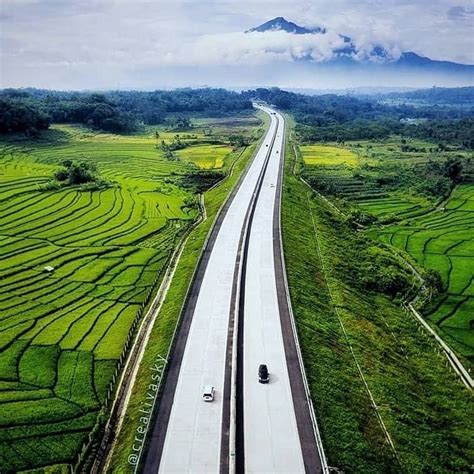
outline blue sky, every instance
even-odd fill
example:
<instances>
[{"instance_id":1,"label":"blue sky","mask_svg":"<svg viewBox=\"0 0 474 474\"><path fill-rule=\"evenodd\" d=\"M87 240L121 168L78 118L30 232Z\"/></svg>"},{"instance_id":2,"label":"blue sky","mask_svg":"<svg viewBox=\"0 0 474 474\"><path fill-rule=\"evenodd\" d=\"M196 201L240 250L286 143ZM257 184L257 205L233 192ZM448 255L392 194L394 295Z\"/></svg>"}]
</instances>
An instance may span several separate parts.
<instances>
[{"instance_id":1,"label":"blue sky","mask_svg":"<svg viewBox=\"0 0 474 474\"><path fill-rule=\"evenodd\" d=\"M32 86L58 88L150 87L151 82L157 86L170 86L174 78L186 71L191 74L227 64L268 64L275 56L290 61L306 48L312 48L316 61L329 59L339 32L355 39L362 54L376 44L382 44L395 58L403 51L413 51L432 58L474 64L474 3L457 0L386 0L382 1L322 0L307 2L295 0L225 0L221 1L159 0L150 1L132 0L2 0L0 8L1 60L1 86ZM321 25L328 28L329 36L314 45L311 38L294 38L278 35L250 39L242 32L276 16L283 16L292 21L306 26ZM210 72L201 77L211 80Z\"/></svg>"}]
</instances>

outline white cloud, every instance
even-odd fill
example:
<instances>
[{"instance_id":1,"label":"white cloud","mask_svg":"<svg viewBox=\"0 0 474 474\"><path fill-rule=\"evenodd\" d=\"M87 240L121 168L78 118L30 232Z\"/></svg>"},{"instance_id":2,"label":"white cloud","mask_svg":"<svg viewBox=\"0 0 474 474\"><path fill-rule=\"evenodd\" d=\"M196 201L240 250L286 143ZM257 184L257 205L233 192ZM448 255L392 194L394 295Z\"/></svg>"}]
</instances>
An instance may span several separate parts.
<instances>
[{"instance_id":1,"label":"white cloud","mask_svg":"<svg viewBox=\"0 0 474 474\"><path fill-rule=\"evenodd\" d=\"M333 52L343 45L338 33L350 36L356 45L355 60L378 59L370 55L376 45L382 46L394 60L403 51L413 51L434 58L474 63L473 22L465 20L473 9L467 4L453 5L453 0L323 0L314 1L288 0L67 0L1 0L2 4L0 15L0 32L2 46L0 50L0 77L3 85L37 85L55 87L75 87L79 84L115 87L125 78L135 77L136 84L140 84L139 70L202 66L242 64L267 64L272 61L285 62L308 58L314 61L325 61L335 56ZM320 25L329 28L326 35L289 35L282 32L259 34L243 34L245 30L276 16L282 16L304 26Z\"/></svg>"},{"instance_id":2,"label":"white cloud","mask_svg":"<svg viewBox=\"0 0 474 474\"><path fill-rule=\"evenodd\" d=\"M337 32L329 31L325 34L311 34L299 35L289 34L283 31L260 33L256 32L248 33L237 32L224 34L208 34L195 38L191 41L175 45L160 46L149 55L149 62L157 61L164 65L174 66L193 65L231 64L257 64L268 63L276 60L283 61L291 61L308 60L316 62L328 61L337 57L339 51L348 46ZM388 54L387 60L399 59L400 51L395 47L387 43L373 41L366 37L356 44L356 51L349 55L356 61L377 61L381 59L372 55L375 46L382 46Z\"/></svg>"}]
</instances>

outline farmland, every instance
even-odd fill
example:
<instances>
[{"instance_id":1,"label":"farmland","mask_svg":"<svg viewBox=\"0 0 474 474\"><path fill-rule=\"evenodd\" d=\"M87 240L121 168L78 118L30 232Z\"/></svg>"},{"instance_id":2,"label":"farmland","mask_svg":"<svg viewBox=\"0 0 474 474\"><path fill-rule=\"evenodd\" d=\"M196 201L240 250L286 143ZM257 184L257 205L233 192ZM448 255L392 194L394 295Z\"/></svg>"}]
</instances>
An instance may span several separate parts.
<instances>
[{"instance_id":1,"label":"farmland","mask_svg":"<svg viewBox=\"0 0 474 474\"><path fill-rule=\"evenodd\" d=\"M182 150L179 153L180 158L186 161L190 162L203 169L219 169L223 167L225 158L229 151L228 147L221 145L204 145L197 147L189 147Z\"/></svg>"},{"instance_id":2,"label":"farmland","mask_svg":"<svg viewBox=\"0 0 474 474\"><path fill-rule=\"evenodd\" d=\"M345 148L321 145L302 145L300 149L305 165L320 165L324 166L326 165L335 166L343 164L351 166L358 164L358 156L351 151Z\"/></svg>"},{"instance_id":3,"label":"farmland","mask_svg":"<svg viewBox=\"0 0 474 474\"><path fill-rule=\"evenodd\" d=\"M350 214L352 202L347 199L333 199L345 209L342 215L299 179L303 172L308 179L311 173L323 173L318 169L309 172L289 141L287 148L282 208L283 239L290 292L304 362L317 419L329 465L345 472L467 472L474 456L470 423L472 416L472 398L455 374L446 369L444 356L438 353L432 339L418 329L418 323L401 309L400 299L388 294L384 286L377 288L375 284L388 274L397 275L395 281L405 279L411 288L410 275L386 246L354 228Z\"/></svg>"},{"instance_id":4,"label":"farmland","mask_svg":"<svg viewBox=\"0 0 474 474\"><path fill-rule=\"evenodd\" d=\"M416 140L400 145L400 139L394 137L389 140L349 142L336 154L332 146L315 145L327 149L325 164L309 161L306 156L309 145L300 146L301 154L306 165L302 175L317 189L331 196L343 210L369 226L367 231L370 236L400 250L420 268L436 270L439 274L443 285L440 295L421 309L431 324L437 327L445 340L472 364L474 360L474 331L471 323L473 311L474 248L472 242L474 226L474 187L472 183L472 153L456 149L438 150L434 144ZM448 180L441 174L443 164L450 160L463 160L466 184L457 184L451 192ZM349 152L358 154L359 165L341 163L340 156ZM334 153L334 163L329 165L331 153ZM401 151L404 146L411 151Z\"/></svg>"},{"instance_id":5,"label":"farmland","mask_svg":"<svg viewBox=\"0 0 474 474\"><path fill-rule=\"evenodd\" d=\"M412 256L419 265L439 271L444 284L444 291L441 298L426 308L425 313L429 321L439 328L447 342L474 363L474 342L472 321L474 313L474 244L473 240L474 230L474 184L457 186L444 206L435 212L412 219L399 225L390 226L376 233L381 240L402 250Z\"/></svg>"},{"instance_id":6,"label":"farmland","mask_svg":"<svg viewBox=\"0 0 474 474\"><path fill-rule=\"evenodd\" d=\"M174 159L167 159L157 145L156 128L148 128L140 134L121 136L94 132L84 127L69 125L54 125L39 141L11 138L1 141L0 168L0 292L2 325L0 337L0 472L7 472L62 463L74 463L83 444L94 426L111 389L118 362L141 310L159 281L178 242L196 219L200 211L196 194L188 187L182 187L182 178L203 168L219 168L224 174L242 151L227 146L226 137L233 127L214 128L215 136L204 143L204 131L197 125L186 139L182 136L185 146ZM51 180L63 160L95 163L101 178L102 185L61 186ZM159 129L159 139L170 143L179 132ZM239 130L251 131L259 121L241 119Z\"/></svg>"},{"instance_id":7,"label":"farmland","mask_svg":"<svg viewBox=\"0 0 474 474\"><path fill-rule=\"evenodd\" d=\"M303 145L299 148L306 165L303 175L321 191L343 201L342 205L347 203L365 213L375 216L383 221L388 221L422 213L434 206L437 199L428 193L417 191L417 187L423 186L422 179L418 172L418 168L426 164L431 156L429 152L433 145L425 142L417 141L410 142L415 152L405 153L400 150L400 139L393 138L382 141L366 141L348 142L344 146L312 145ZM315 158L307 159L308 150L312 150L316 147L318 151ZM443 157L451 155L447 152Z\"/></svg>"}]
</instances>

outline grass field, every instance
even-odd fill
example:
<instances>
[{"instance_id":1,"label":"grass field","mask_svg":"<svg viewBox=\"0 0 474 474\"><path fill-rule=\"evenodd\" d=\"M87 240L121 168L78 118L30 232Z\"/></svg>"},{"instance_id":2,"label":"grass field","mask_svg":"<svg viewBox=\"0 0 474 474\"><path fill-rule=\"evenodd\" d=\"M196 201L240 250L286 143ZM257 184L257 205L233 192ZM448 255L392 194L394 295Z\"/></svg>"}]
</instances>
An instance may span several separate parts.
<instances>
[{"instance_id":1,"label":"grass field","mask_svg":"<svg viewBox=\"0 0 474 474\"><path fill-rule=\"evenodd\" d=\"M294 162L293 149L290 142L287 150L283 193L282 218L285 258L293 309L310 389L329 465L345 472L375 473L468 472L474 458L471 422L473 414L472 398L454 373L447 369L445 357L439 355L430 337L418 330L418 323L402 310L399 303L375 291L363 290L357 279L357 268L362 252L381 252L381 246L355 230L321 198L298 179L302 160ZM374 260L373 271L383 271L378 265ZM393 450L388 441L388 435L393 443ZM376 406L370 401L369 390Z\"/></svg>"},{"instance_id":2,"label":"grass field","mask_svg":"<svg viewBox=\"0 0 474 474\"><path fill-rule=\"evenodd\" d=\"M40 142L6 140L0 144L0 293L2 325L0 331L0 471L5 473L36 467L73 462L95 423L138 310L146 301L161 275L178 241L198 215L193 194L179 186L179 178L196 168L185 160L168 161L156 147L156 139L152 133L130 136L119 136L94 133L84 128L72 126L54 126ZM112 185L101 189L74 186L50 188L47 183L63 159L97 163L100 175ZM185 150L202 162L227 169L239 154L226 146L194 144L195 137ZM161 130L159 139L172 140L174 135ZM50 273L45 270L48 265L54 268Z\"/></svg>"},{"instance_id":3,"label":"grass field","mask_svg":"<svg viewBox=\"0 0 474 474\"><path fill-rule=\"evenodd\" d=\"M445 205L435 212L405 222L401 225L392 226L374 232L383 242L402 249L414 258L421 266L438 270L445 286L445 291L441 298L424 311L428 319L441 330L443 337L474 364L474 345L473 328L470 322L474 320L474 184L457 186Z\"/></svg>"}]
</instances>

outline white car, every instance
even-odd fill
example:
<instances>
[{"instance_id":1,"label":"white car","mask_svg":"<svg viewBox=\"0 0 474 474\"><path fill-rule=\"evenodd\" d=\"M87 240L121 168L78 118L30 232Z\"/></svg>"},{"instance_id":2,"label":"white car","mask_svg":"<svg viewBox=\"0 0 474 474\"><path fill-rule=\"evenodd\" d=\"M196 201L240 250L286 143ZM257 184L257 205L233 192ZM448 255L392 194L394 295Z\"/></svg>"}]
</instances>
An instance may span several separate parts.
<instances>
[{"instance_id":1,"label":"white car","mask_svg":"<svg viewBox=\"0 0 474 474\"><path fill-rule=\"evenodd\" d=\"M215 390L214 386L210 385L208 385L203 387L203 391L202 396L203 401L208 402L212 402L214 399Z\"/></svg>"}]
</instances>

